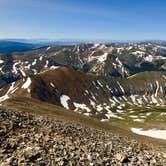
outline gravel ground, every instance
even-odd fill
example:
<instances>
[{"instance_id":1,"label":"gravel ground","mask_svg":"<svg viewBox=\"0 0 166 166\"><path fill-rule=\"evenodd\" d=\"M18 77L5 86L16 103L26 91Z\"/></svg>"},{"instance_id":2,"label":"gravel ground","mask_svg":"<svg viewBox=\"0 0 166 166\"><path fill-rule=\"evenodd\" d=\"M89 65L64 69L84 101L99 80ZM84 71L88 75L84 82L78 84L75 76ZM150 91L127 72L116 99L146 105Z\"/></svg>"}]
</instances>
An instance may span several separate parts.
<instances>
[{"instance_id":1,"label":"gravel ground","mask_svg":"<svg viewBox=\"0 0 166 166\"><path fill-rule=\"evenodd\" d=\"M57 120L31 114L24 113L13 110L0 110L0 166L9 166L7 165L15 166L56 166L54 165L61 166L80 166L102 166L106 165L119 166L162 166L166 165L166 154L156 151L153 147L148 144L142 144L135 140L132 140L126 137L121 137L115 134L93 129L81 127L80 125L74 124L65 123Z\"/></svg>"}]
</instances>

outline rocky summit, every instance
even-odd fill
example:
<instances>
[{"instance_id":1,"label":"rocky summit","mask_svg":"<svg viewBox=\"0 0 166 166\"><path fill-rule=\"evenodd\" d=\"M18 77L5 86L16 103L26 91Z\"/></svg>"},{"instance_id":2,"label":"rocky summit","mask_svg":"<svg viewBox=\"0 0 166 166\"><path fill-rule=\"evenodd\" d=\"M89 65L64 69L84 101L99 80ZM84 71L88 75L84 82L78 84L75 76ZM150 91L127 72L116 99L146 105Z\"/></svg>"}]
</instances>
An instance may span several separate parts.
<instances>
[{"instance_id":1,"label":"rocky summit","mask_svg":"<svg viewBox=\"0 0 166 166\"><path fill-rule=\"evenodd\" d=\"M18 111L12 110L1 109L0 112L0 159L1 166L18 166L28 165L35 166L39 165L42 166L48 165L50 166L57 165L62 166L71 165L92 165L96 166L103 165L126 166L137 165L144 166L148 165L153 166L160 166L166 164L166 155L158 150L160 149L155 149L152 145L144 143L140 143L134 139L130 139L127 137L122 137L113 133L95 129L82 127L81 125L63 122L59 120Z\"/></svg>"}]
</instances>

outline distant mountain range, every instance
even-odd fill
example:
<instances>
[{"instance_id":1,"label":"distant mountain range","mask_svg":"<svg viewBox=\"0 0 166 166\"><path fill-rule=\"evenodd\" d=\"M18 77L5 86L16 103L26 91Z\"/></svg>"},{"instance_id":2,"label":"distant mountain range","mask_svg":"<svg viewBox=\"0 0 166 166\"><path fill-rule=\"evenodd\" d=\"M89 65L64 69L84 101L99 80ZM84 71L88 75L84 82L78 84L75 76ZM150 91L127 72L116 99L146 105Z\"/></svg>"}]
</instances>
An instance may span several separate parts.
<instances>
[{"instance_id":1,"label":"distant mountain range","mask_svg":"<svg viewBox=\"0 0 166 166\"><path fill-rule=\"evenodd\" d=\"M166 41L158 40L149 40L139 41L135 40L131 41L117 40L106 40L102 39L98 40L92 40L74 39L61 39L57 40L45 39L1 39L0 42L0 54L7 53L19 52L23 52L38 48L45 46L63 46L76 45L84 43L93 43L114 44L126 43L126 44L130 42L133 43L146 43L159 44L163 46L166 46Z\"/></svg>"},{"instance_id":2,"label":"distant mountain range","mask_svg":"<svg viewBox=\"0 0 166 166\"><path fill-rule=\"evenodd\" d=\"M5 41L1 46L2 48L6 48L6 53L9 55L1 54L0 61L0 71L1 79L5 80L5 82L9 83L16 78L20 78L27 74L36 74L42 71L51 66L65 66L81 71L95 75L99 76L114 77L127 77L131 76L140 72L151 71L166 71L166 47L161 44L149 43L130 43L126 44L121 43L105 44L81 44L75 45L47 46L43 46L39 44L27 44L16 42L9 42ZM11 50L15 48L15 52L9 54ZM17 48L22 51L16 51ZM25 51L26 48L29 51Z\"/></svg>"},{"instance_id":3,"label":"distant mountain range","mask_svg":"<svg viewBox=\"0 0 166 166\"><path fill-rule=\"evenodd\" d=\"M38 47L41 45L37 44L23 43L14 41L10 41L0 40L0 52L1 54L4 53L20 52L22 52L30 50Z\"/></svg>"},{"instance_id":4,"label":"distant mountain range","mask_svg":"<svg viewBox=\"0 0 166 166\"><path fill-rule=\"evenodd\" d=\"M70 40L58 41L42 39L36 39L32 40L28 39L6 39L8 40L3 39L5 40L0 40L0 54L8 53L19 52L23 52L31 50L45 46L51 45L53 46L72 45L79 44L83 41L74 41Z\"/></svg>"}]
</instances>

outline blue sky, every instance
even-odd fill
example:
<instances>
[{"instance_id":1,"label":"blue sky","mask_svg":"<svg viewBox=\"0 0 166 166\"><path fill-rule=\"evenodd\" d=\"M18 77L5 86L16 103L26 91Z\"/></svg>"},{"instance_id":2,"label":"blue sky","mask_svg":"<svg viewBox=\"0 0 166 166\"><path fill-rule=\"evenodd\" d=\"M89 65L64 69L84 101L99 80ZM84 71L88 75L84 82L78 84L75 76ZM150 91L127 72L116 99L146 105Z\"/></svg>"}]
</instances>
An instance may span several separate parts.
<instances>
[{"instance_id":1,"label":"blue sky","mask_svg":"<svg viewBox=\"0 0 166 166\"><path fill-rule=\"evenodd\" d=\"M61 39L86 39L91 40L98 39L121 40L136 40L159 39L163 40L166 39L166 0L0 0L0 38L38 38Z\"/></svg>"}]
</instances>

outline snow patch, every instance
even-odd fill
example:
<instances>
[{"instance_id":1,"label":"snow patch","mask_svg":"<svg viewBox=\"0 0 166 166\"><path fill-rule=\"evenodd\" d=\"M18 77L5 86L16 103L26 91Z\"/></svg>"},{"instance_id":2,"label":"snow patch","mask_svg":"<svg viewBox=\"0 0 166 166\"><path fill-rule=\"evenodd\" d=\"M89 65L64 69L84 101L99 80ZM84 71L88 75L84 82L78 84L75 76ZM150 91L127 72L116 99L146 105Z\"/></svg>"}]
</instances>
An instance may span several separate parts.
<instances>
[{"instance_id":1,"label":"snow patch","mask_svg":"<svg viewBox=\"0 0 166 166\"><path fill-rule=\"evenodd\" d=\"M104 53L103 55L95 56L91 56L95 53L93 51L92 54L89 56L88 61L90 62L94 60L96 60L101 63L105 62L107 58L108 54L109 53Z\"/></svg>"},{"instance_id":2,"label":"snow patch","mask_svg":"<svg viewBox=\"0 0 166 166\"><path fill-rule=\"evenodd\" d=\"M99 121L104 122L110 121L107 119L102 119Z\"/></svg>"},{"instance_id":3,"label":"snow patch","mask_svg":"<svg viewBox=\"0 0 166 166\"><path fill-rule=\"evenodd\" d=\"M46 63L44 67L45 68L47 68L49 63L48 59L47 61L46 59Z\"/></svg>"},{"instance_id":4,"label":"snow patch","mask_svg":"<svg viewBox=\"0 0 166 166\"><path fill-rule=\"evenodd\" d=\"M97 82L102 88L103 86L99 80L97 80Z\"/></svg>"},{"instance_id":5,"label":"snow patch","mask_svg":"<svg viewBox=\"0 0 166 166\"><path fill-rule=\"evenodd\" d=\"M149 55L145 57L145 61L150 62L154 61L153 60L153 56L151 55Z\"/></svg>"},{"instance_id":6,"label":"snow patch","mask_svg":"<svg viewBox=\"0 0 166 166\"><path fill-rule=\"evenodd\" d=\"M26 74L21 68L20 71L23 77L26 77Z\"/></svg>"},{"instance_id":7,"label":"snow patch","mask_svg":"<svg viewBox=\"0 0 166 166\"><path fill-rule=\"evenodd\" d=\"M133 121L138 122L144 122L144 119L133 119Z\"/></svg>"},{"instance_id":8,"label":"snow patch","mask_svg":"<svg viewBox=\"0 0 166 166\"><path fill-rule=\"evenodd\" d=\"M101 45L98 43L94 44L94 46L95 48Z\"/></svg>"},{"instance_id":9,"label":"snow patch","mask_svg":"<svg viewBox=\"0 0 166 166\"><path fill-rule=\"evenodd\" d=\"M70 101L70 97L66 95L62 95L60 98L60 100L61 104L64 108L69 109L68 102L69 99Z\"/></svg>"},{"instance_id":10,"label":"snow patch","mask_svg":"<svg viewBox=\"0 0 166 166\"><path fill-rule=\"evenodd\" d=\"M132 101L136 106L137 104L136 99L136 95L131 95L130 97Z\"/></svg>"},{"instance_id":11,"label":"snow patch","mask_svg":"<svg viewBox=\"0 0 166 166\"><path fill-rule=\"evenodd\" d=\"M98 57L98 61L101 62L102 62L106 61L108 54L109 53L104 53L104 54Z\"/></svg>"},{"instance_id":12,"label":"snow patch","mask_svg":"<svg viewBox=\"0 0 166 166\"><path fill-rule=\"evenodd\" d=\"M103 110L103 108L101 104L96 106L98 107L97 108L96 107L97 111L99 111L99 112Z\"/></svg>"},{"instance_id":13,"label":"snow patch","mask_svg":"<svg viewBox=\"0 0 166 166\"><path fill-rule=\"evenodd\" d=\"M159 83L160 82L156 81L156 86L157 86L155 94L155 97L157 97L160 86L159 87Z\"/></svg>"},{"instance_id":14,"label":"snow patch","mask_svg":"<svg viewBox=\"0 0 166 166\"><path fill-rule=\"evenodd\" d=\"M41 62L43 58L41 55L39 59Z\"/></svg>"},{"instance_id":15,"label":"snow patch","mask_svg":"<svg viewBox=\"0 0 166 166\"><path fill-rule=\"evenodd\" d=\"M119 86L122 92L125 94L125 92L123 88L118 81L117 83Z\"/></svg>"},{"instance_id":16,"label":"snow patch","mask_svg":"<svg viewBox=\"0 0 166 166\"><path fill-rule=\"evenodd\" d=\"M0 102L4 101L8 99L9 99L9 95L13 94L18 88L16 87L14 87L15 81L14 84L13 82L5 95L0 97Z\"/></svg>"},{"instance_id":17,"label":"snow patch","mask_svg":"<svg viewBox=\"0 0 166 166\"><path fill-rule=\"evenodd\" d=\"M96 104L95 103L95 102L90 99L90 103L94 108Z\"/></svg>"},{"instance_id":18,"label":"snow patch","mask_svg":"<svg viewBox=\"0 0 166 166\"><path fill-rule=\"evenodd\" d=\"M4 61L2 60L0 60L0 64L4 63Z\"/></svg>"},{"instance_id":19,"label":"snow patch","mask_svg":"<svg viewBox=\"0 0 166 166\"><path fill-rule=\"evenodd\" d=\"M90 116L90 113L83 113L83 115Z\"/></svg>"},{"instance_id":20,"label":"snow patch","mask_svg":"<svg viewBox=\"0 0 166 166\"><path fill-rule=\"evenodd\" d=\"M131 115L128 117L133 118L137 118L139 117L135 115Z\"/></svg>"},{"instance_id":21,"label":"snow patch","mask_svg":"<svg viewBox=\"0 0 166 166\"><path fill-rule=\"evenodd\" d=\"M155 138L159 139L163 139L166 140L166 130L152 129L148 130L144 130L141 128L131 128L131 130L132 132L137 134L146 136Z\"/></svg>"},{"instance_id":22,"label":"snow patch","mask_svg":"<svg viewBox=\"0 0 166 166\"><path fill-rule=\"evenodd\" d=\"M151 96L152 101L154 104L158 104L158 102L154 95Z\"/></svg>"},{"instance_id":23,"label":"snow patch","mask_svg":"<svg viewBox=\"0 0 166 166\"><path fill-rule=\"evenodd\" d=\"M109 106L107 106L104 108L108 111L107 112L105 115L109 120L112 116L112 118L123 119L122 117L118 116L111 111Z\"/></svg>"},{"instance_id":24,"label":"snow patch","mask_svg":"<svg viewBox=\"0 0 166 166\"><path fill-rule=\"evenodd\" d=\"M76 108L74 111L76 112L77 111L80 109L85 110L88 112L92 112L91 111L85 104L80 104L75 102L73 103Z\"/></svg>"},{"instance_id":25,"label":"snow patch","mask_svg":"<svg viewBox=\"0 0 166 166\"><path fill-rule=\"evenodd\" d=\"M50 85L54 88L55 88L55 86L51 81Z\"/></svg>"},{"instance_id":26,"label":"snow patch","mask_svg":"<svg viewBox=\"0 0 166 166\"><path fill-rule=\"evenodd\" d=\"M48 46L46 50L49 51L47 50L51 49L50 45L49 48Z\"/></svg>"},{"instance_id":27,"label":"snow patch","mask_svg":"<svg viewBox=\"0 0 166 166\"><path fill-rule=\"evenodd\" d=\"M59 68L61 66L51 66L50 69L53 69L51 70Z\"/></svg>"},{"instance_id":28,"label":"snow patch","mask_svg":"<svg viewBox=\"0 0 166 166\"><path fill-rule=\"evenodd\" d=\"M13 73L17 74L18 70L17 72L17 67L16 66L21 62L17 62L13 64Z\"/></svg>"},{"instance_id":29,"label":"snow patch","mask_svg":"<svg viewBox=\"0 0 166 166\"><path fill-rule=\"evenodd\" d=\"M159 115L164 116L166 115L166 112L163 112Z\"/></svg>"},{"instance_id":30,"label":"snow patch","mask_svg":"<svg viewBox=\"0 0 166 166\"><path fill-rule=\"evenodd\" d=\"M36 64L37 60L38 59L34 59L33 63L32 61L32 66L34 66Z\"/></svg>"},{"instance_id":31,"label":"snow patch","mask_svg":"<svg viewBox=\"0 0 166 166\"><path fill-rule=\"evenodd\" d=\"M29 86L30 88L31 82L32 82L30 77L28 77L26 81L22 86L23 89L27 89L28 91L29 93L30 91Z\"/></svg>"}]
</instances>

